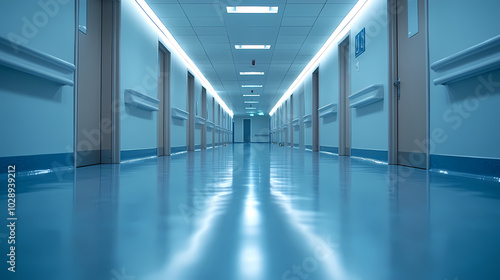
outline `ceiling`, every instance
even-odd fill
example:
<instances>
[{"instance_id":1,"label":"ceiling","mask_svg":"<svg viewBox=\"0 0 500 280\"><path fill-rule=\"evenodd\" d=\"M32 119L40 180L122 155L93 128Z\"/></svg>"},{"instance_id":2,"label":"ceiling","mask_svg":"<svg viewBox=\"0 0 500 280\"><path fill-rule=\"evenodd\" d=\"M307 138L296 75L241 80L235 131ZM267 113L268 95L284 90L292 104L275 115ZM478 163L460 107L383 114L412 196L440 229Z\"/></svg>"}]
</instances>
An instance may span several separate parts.
<instances>
[{"instance_id":1,"label":"ceiling","mask_svg":"<svg viewBox=\"0 0 500 280\"><path fill-rule=\"evenodd\" d=\"M218 93L235 115L242 115L251 111L268 113L326 41L338 25L358 0L202 0L145 0ZM278 6L278 14L228 14L225 6ZM250 44L271 45L270 50L238 50L233 46ZM264 76L241 76L239 72L265 72ZM241 85L263 85L263 88L242 88ZM252 90L261 97L243 97L244 94L251 94ZM258 101L258 104L245 104L244 101ZM249 107L255 107L257 110L245 110ZM257 63L252 66L252 59Z\"/></svg>"}]
</instances>

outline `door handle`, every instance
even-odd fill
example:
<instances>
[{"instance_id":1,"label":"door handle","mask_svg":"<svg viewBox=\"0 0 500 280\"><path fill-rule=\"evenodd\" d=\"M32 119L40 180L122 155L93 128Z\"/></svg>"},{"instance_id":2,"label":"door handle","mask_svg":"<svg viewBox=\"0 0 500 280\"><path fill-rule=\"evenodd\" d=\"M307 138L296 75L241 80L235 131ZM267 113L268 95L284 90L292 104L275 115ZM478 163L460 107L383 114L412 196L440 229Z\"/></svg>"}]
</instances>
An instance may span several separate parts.
<instances>
[{"instance_id":1,"label":"door handle","mask_svg":"<svg viewBox=\"0 0 500 280\"><path fill-rule=\"evenodd\" d=\"M400 86L401 82L399 77L398 80L392 84L397 88L397 99L400 100Z\"/></svg>"}]
</instances>

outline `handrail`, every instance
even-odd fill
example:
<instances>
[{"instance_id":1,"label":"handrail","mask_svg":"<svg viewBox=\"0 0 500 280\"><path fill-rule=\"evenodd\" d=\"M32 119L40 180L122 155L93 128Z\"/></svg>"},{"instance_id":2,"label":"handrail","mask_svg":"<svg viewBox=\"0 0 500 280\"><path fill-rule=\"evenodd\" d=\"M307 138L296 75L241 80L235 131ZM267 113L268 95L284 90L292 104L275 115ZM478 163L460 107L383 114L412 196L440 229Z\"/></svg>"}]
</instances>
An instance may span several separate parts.
<instances>
[{"instance_id":1,"label":"handrail","mask_svg":"<svg viewBox=\"0 0 500 280\"><path fill-rule=\"evenodd\" d=\"M172 118L174 118L184 120L188 120L189 118L189 112L183 110L178 108L173 107L172 110Z\"/></svg>"},{"instance_id":2,"label":"handrail","mask_svg":"<svg viewBox=\"0 0 500 280\"><path fill-rule=\"evenodd\" d=\"M312 122L312 115L310 114L303 116L303 123L307 123Z\"/></svg>"},{"instance_id":3,"label":"handrail","mask_svg":"<svg viewBox=\"0 0 500 280\"><path fill-rule=\"evenodd\" d=\"M208 128L214 128L215 125L214 122L207 120L206 119L206 124Z\"/></svg>"},{"instance_id":4,"label":"handrail","mask_svg":"<svg viewBox=\"0 0 500 280\"><path fill-rule=\"evenodd\" d=\"M74 64L68 62L56 57L22 45L17 44L3 37L0 37L0 64L11 68L20 71L36 76L61 85L74 86L73 75L76 68Z\"/></svg>"},{"instance_id":5,"label":"handrail","mask_svg":"<svg viewBox=\"0 0 500 280\"><path fill-rule=\"evenodd\" d=\"M149 111L158 111L159 109L159 102L161 102L157 99L132 89L126 89L125 92L125 97L124 99L125 103L138 108L141 109Z\"/></svg>"},{"instance_id":6,"label":"handrail","mask_svg":"<svg viewBox=\"0 0 500 280\"><path fill-rule=\"evenodd\" d=\"M479 55L500 45L500 35L499 35L485 41L454 54L439 60L435 62L431 65L431 69L436 72L440 72L453 64L458 63L462 61L470 58L473 56Z\"/></svg>"},{"instance_id":7,"label":"handrail","mask_svg":"<svg viewBox=\"0 0 500 280\"><path fill-rule=\"evenodd\" d=\"M204 125L206 120L206 119L200 116L195 116L195 124Z\"/></svg>"},{"instance_id":8,"label":"handrail","mask_svg":"<svg viewBox=\"0 0 500 280\"><path fill-rule=\"evenodd\" d=\"M330 116L337 114L337 105L336 103L332 103L327 105L326 105L318 109L319 117L322 118Z\"/></svg>"},{"instance_id":9,"label":"handrail","mask_svg":"<svg viewBox=\"0 0 500 280\"><path fill-rule=\"evenodd\" d=\"M496 69L500 68L500 34L483 42L461 51L437 61L431 65L431 69L437 72L448 72L433 81L434 85L445 85L456 82L492 71Z\"/></svg>"},{"instance_id":10,"label":"handrail","mask_svg":"<svg viewBox=\"0 0 500 280\"><path fill-rule=\"evenodd\" d=\"M383 92L384 86L381 84L373 84L360 90L348 96L350 103L350 107L355 108L361 107L382 100L384 97L384 90Z\"/></svg>"},{"instance_id":11,"label":"handrail","mask_svg":"<svg viewBox=\"0 0 500 280\"><path fill-rule=\"evenodd\" d=\"M477 64L473 66L466 67L462 69L441 77L434 79L434 85L445 85L472 77L500 68L500 56Z\"/></svg>"}]
</instances>

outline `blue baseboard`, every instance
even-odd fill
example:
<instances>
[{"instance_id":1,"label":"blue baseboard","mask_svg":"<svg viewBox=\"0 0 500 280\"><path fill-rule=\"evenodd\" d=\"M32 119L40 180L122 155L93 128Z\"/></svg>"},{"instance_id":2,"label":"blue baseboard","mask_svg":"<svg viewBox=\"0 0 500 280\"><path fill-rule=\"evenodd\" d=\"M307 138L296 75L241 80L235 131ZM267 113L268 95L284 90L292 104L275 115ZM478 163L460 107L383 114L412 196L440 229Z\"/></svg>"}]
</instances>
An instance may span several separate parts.
<instances>
[{"instance_id":1,"label":"blue baseboard","mask_svg":"<svg viewBox=\"0 0 500 280\"><path fill-rule=\"evenodd\" d=\"M200 150L201 149L201 145L195 145L195 150Z\"/></svg>"},{"instance_id":2,"label":"blue baseboard","mask_svg":"<svg viewBox=\"0 0 500 280\"><path fill-rule=\"evenodd\" d=\"M207 148L210 148L214 145L211 144L207 144Z\"/></svg>"},{"instance_id":3,"label":"blue baseboard","mask_svg":"<svg viewBox=\"0 0 500 280\"><path fill-rule=\"evenodd\" d=\"M441 170L478 175L496 177L500 177L500 159L479 158L473 157L450 156L444 155L430 155L430 168L434 171Z\"/></svg>"},{"instance_id":4,"label":"blue baseboard","mask_svg":"<svg viewBox=\"0 0 500 280\"><path fill-rule=\"evenodd\" d=\"M305 149L307 149L312 150L312 145L305 145Z\"/></svg>"},{"instance_id":5,"label":"blue baseboard","mask_svg":"<svg viewBox=\"0 0 500 280\"><path fill-rule=\"evenodd\" d=\"M16 165L16 172L21 172L39 170L53 169L64 168L73 168L74 164L74 157L73 153L59 153L57 154L29 155L25 156L0 157L0 174L7 173L7 167L10 165Z\"/></svg>"},{"instance_id":6,"label":"blue baseboard","mask_svg":"<svg viewBox=\"0 0 500 280\"><path fill-rule=\"evenodd\" d=\"M171 154L187 151L187 146L181 146L179 147L171 147Z\"/></svg>"},{"instance_id":7,"label":"blue baseboard","mask_svg":"<svg viewBox=\"0 0 500 280\"><path fill-rule=\"evenodd\" d=\"M376 150L360 149L356 149L352 148L351 151L351 156L364 158L376 160L384 162L388 162L388 151Z\"/></svg>"},{"instance_id":8,"label":"blue baseboard","mask_svg":"<svg viewBox=\"0 0 500 280\"><path fill-rule=\"evenodd\" d=\"M123 161L131 160L149 157L156 156L157 154L157 148L154 148L150 149L145 149L131 150L121 151L120 154L120 160Z\"/></svg>"},{"instance_id":9,"label":"blue baseboard","mask_svg":"<svg viewBox=\"0 0 500 280\"><path fill-rule=\"evenodd\" d=\"M320 151L327 152L331 153L338 154L338 147L321 146L320 147Z\"/></svg>"}]
</instances>

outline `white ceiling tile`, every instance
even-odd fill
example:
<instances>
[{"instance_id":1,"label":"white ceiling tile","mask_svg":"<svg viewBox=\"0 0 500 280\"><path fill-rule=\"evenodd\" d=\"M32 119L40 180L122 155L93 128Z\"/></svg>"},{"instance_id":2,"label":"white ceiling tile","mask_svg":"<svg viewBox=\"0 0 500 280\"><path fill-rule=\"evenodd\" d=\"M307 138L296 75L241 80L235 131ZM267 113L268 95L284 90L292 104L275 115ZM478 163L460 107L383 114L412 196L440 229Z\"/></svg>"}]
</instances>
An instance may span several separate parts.
<instances>
[{"instance_id":1,"label":"white ceiling tile","mask_svg":"<svg viewBox=\"0 0 500 280\"><path fill-rule=\"evenodd\" d=\"M191 26L191 24L187 18L188 17L174 17L176 18L168 17L169 18L162 17L164 18L160 18L160 19L165 26L172 26L170 27L179 26ZM167 29L169 29L168 27Z\"/></svg>"},{"instance_id":2,"label":"white ceiling tile","mask_svg":"<svg viewBox=\"0 0 500 280\"><path fill-rule=\"evenodd\" d=\"M199 42L200 40L202 44L218 43L219 44L223 43L229 45L229 40L226 34L223 36L198 36Z\"/></svg>"},{"instance_id":3,"label":"white ceiling tile","mask_svg":"<svg viewBox=\"0 0 500 280\"><path fill-rule=\"evenodd\" d=\"M300 35L308 35L311 28L312 27L281 27L279 31L279 35L287 36Z\"/></svg>"},{"instance_id":4,"label":"white ceiling tile","mask_svg":"<svg viewBox=\"0 0 500 280\"><path fill-rule=\"evenodd\" d=\"M277 42L280 43L295 43L293 44L302 43L306 38L306 36L304 35L299 36L293 35L292 36L288 35L279 35L277 38Z\"/></svg>"},{"instance_id":5,"label":"white ceiling tile","mask_svg":"<svg viewBox=\"0 0 500 280\"><path fill-rule=\"evenodd\" d=\"M324 5L322 4L287 4L285 8L284 16L287 17L317 17L321 11Z\"/></svg>"},{"instance_id":6,"label":"white ceiling tile","mask_svg":"<svg viewBox=\"0 0 500 280\"><path fill-rule=\"evenodd\" d=\"M323 17L345 17L349 11L353 8L354 4L326 4L322 11L321 12L320 16Z\"/></svg>"},{"instance_id":7,"label":"white ceiling tile","mask_svg":"<svg viewBox=\"0 0 500 280\"><path fill-rule=\"evenodd\" d=\"M227 36L226 30L225 27L214 27L198 26L194 26L193 28L198 36Z\"/></svg>"},{"instance_id":8,"label":"white ceiling tile","mask_svg":"<svg viewBox=\"0 0 500 280\"><path fill-rule=\"evenodd\" d=\"M217 26L224 27L225 25L223 18L217 17L192 17L188 19L193 27L198 26Z\"/></svg>"},{"instance_id":9,"label":"white ceiling tile","mask_svg":"<svg viewBox=\"0 0 500 280\"><path fill-rule=\"evenodd\" d=\"M180 18L185 17L184 11L183 10L179 4L150 4L151 9L152 9L159 18L170 17L178 17L176 18L182 17Z\"/></svg>"},{"instance_id":10,"label":"white ceiling tile","mask_svg":"<svg viewBox=\"0 0 500 280\"><path fill-rule=\"evenodd\" d=\"M223 13L226 12L222 10L221 7L218 3L213 3L215 4L182 4L181 6L188 18L198 18L211 17L222 18L223 20Z\"/></svg>"},{"instance_id":11,"label":"white ceiling tile","mask_svg":"<svg viewBox=\"0 0 500 280\"><path fill-rule=\"evenodd\" d=\"M167 4L171 4L175 3L176 4L178 3L177 0L146 0L146 1L149 5L151 4L160 3Z\"/></svg>"},{"instance_id":12,"label":"white ceiling tile","mask_svg":"<svg viewBox=\"0 0 500 280\"><path fill-rule=\"evenodd\" d=\"M290 50L288 49L296 50L300 49L302 45L302 43L296 43L298 44L292 43L277 43L275 49L277 50L275 51L282 50Z\"/></svg>"},{"instance_id":13,"label":"white ceiling tile","mask_svg":"<svg viewBox=\"0 0 500 280\"><path fill-rule=\"evenodd\" d=\"M181 36L194 36L196 35L192 27L190 26L176 26L168 28L170 32L174 37Z\"/></svg>"},{"instance_id":14,"label":"white ceiling tile","mask_svg":"<svg viewBox=\"0 0 500 280\"><path fill-rule=\"evenodd\" d=\"M312 28L309 34L309 35L314 36L327 36L331 35L343 18L335 17L337 18L318 18L318 19Z\"/></svg>"},{"instance_id":15,"label":"white ceiling tile","mask_svg":"<svg viewBox=\"0 0 500 280\"><path fill-rule=\"evenodd\" d=\"M312 26L316 20L316 17L284 17L281 22L281 26Z\"/></svg>"}]
</instances>

